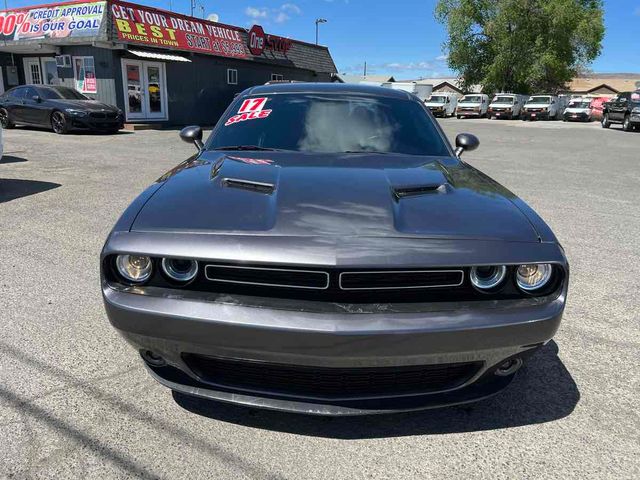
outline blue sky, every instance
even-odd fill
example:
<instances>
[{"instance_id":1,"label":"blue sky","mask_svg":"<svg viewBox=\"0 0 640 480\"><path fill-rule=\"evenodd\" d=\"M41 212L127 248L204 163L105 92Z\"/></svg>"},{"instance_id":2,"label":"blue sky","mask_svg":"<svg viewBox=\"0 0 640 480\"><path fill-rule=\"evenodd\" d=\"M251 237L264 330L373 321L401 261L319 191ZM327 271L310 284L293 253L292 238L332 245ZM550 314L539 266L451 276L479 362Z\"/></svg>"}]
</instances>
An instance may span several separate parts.
<instances>
[{"instance_id":1,"label":"blue sky","mask_svg":"<svg viewBox=\"0 0 640 480\"><path fill-rule=\"evenodd\" d=\"M433 11L436 0L221 0L196 0L199 5L203 5L205 14L217 13L221 22L242 26L260 23L268 32L311 42L315 41L315 18L323 17L329 22L320 26L320 43L328 45L340 72L360 73L366 60L369 73L392 74L398 79L449 75L441 45L445 39L445 29L433 19ZM601 56L592 65L593 70L599 72L640 72L640 0L605 0L606 35ZM170 2L174 11L189 13L189 0L155 0L132 0L132 2L169 9ZM47 3L50 0L7 0L10 7ZM200 7L195 12L200 15Z\"/></svg>"}]
</instances>

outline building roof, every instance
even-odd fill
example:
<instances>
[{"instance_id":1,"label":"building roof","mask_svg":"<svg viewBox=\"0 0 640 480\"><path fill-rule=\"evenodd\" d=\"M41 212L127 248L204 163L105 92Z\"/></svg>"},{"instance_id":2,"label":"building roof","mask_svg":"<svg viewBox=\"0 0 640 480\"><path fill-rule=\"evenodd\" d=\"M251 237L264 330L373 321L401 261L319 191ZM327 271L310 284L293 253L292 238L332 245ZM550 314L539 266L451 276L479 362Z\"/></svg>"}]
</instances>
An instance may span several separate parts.
<instances>
[{"instance_id":1,"label":"building roof","mask_svg":"<svg viewBox=\"0 0 640 480\"><path fill-rule=\"evenodd\" d=\"M333 76L335 80L339 82L344 83L352 83L371 82L382 83L391 82L395 82L395 78L393 76L385 75L355 75L337 74Z\"/></svg>"},{"instance_id":2,"label":"building roof","mask_svg":"<svg viewBox=\"0 0 640 480\"><path fill-rule=\"evenodd\" d=\"M592 74L582 75L575 78L567 85L567 90L576 93L587 93L598 90L609 89L614 93L625 91L634 91L640 87L640 74L636 73L594 73Z\"/></svg>"}]
</instances>

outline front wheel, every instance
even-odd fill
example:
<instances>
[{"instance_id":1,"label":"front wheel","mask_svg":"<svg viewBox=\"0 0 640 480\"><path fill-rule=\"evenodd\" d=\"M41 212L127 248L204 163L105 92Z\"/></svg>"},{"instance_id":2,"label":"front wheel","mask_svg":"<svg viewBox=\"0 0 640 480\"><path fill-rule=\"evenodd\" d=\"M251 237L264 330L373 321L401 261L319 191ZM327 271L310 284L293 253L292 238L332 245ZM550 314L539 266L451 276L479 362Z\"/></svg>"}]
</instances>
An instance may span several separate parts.
<instances>
[{"instance_id":1,"label":"front wheel","mask_svg":"<svg viewBox=\"0 0 640 480\"><path fill-rule=\"evenodd\" d=\"M51 119L51 124L53 131L57 134L63 134L67 133L68 129L67 122L66 118L62 112L57 111L52 114Z\"/></svg>"},{"instance_id":2,"label":"front wheel","mask_svg":"<svg viewBox=\"0 0 640 480\"><path fill-rule=\"evenodd\" d=\"M10 121L9 114L7 110L3 108L1 109L0 110L0 125L1 125L3 129L10 129L14 127L15 125L14 123Z\"/></svg>"},{"instance_id":3,"label":"front wheel","mask_svg":"<svg viewBox=\"0 0 640 480\"><path fill-rule=\"evenodd\" d=\"M609 120L609 114L607 113L606 112L603 116L601 123L602 128L608 129L609 128L611 124Z\"/></svg>"},{"instance_id":4,"label":"front wheel","mask_svg":"<svg viewBox=\"0 0 640 480\"><path fill-rule=\"evenodd\" d=\"M623 125L623 130L627 132L632 130L632 125L631 123L629 114L626 114L624 118Z\"/></svg>"}]
</instances>

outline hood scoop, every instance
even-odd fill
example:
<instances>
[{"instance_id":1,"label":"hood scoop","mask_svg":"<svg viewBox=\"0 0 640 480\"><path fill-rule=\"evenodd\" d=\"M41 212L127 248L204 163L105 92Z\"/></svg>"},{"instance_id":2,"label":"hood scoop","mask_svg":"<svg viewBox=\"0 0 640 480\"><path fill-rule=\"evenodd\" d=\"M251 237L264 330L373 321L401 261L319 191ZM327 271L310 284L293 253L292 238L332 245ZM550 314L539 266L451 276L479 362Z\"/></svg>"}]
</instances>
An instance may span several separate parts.
<instances>
[{"instance_id":1,"label":"hood scoop","mask_svg":"<svg viewBox=\"0 0 640 480\"><path fill-rule=\"evenodd\" d=\"M265 194L271 195L275 189L275 185L270 183L266 183L249 180L232 178L223 178L221 183L223 187L241 189L255 192Z\"/></svg>"},{"instance_id":2,"label":"hood scoop","mask_svg":"<svg viewBox=\"0 0 640 480\"><path fill-rule=\"evenodd\" d=\"M441 166L439 162L432 162L419 168L403 169L386 169L385 172L391 188L393 197L396 201L405 198L418 196L449 193L452 188L451 183L447 177L445 168Z\"/></svg>"},{"instance_id":3,"label":"hood scoop","mask_svg":"<svg viewBox=\"0 0 640 480\"><path fill-rule=\"evenodd\" d=\"M406 197L410 197L423 195L443 193L447 193L449 185L446 183L432 183L434 184L418 185L413 185L397 187L392 187L393 193L396 199L399 200Z\"/></svg>"}]
</instances>

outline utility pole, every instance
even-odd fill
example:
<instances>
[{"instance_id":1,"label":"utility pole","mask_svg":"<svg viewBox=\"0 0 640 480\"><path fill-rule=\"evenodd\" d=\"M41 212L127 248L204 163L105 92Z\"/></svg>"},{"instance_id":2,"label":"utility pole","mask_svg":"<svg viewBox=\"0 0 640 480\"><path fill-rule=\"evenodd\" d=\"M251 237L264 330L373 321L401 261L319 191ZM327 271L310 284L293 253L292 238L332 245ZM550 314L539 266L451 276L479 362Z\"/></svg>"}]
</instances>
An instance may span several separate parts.
<instances>
[{"instance_id":1,"label":"utility pole","mask_svg":"<svg viewBox=\"0 0 640 480\"><path fill-rule=\"evenodd\" d=\"M364 75L362 76L366 77L367 75L367 63L365 60L364 65Z\"/></svg>"},{"instance_id":2,"label":"utility pole","mask_svg":"<svg viewBox=\"0 0 640 480\"><path fill-rule=\"evenodd\" d=\"M315 21L315 32L316 36L315 40L315 44L318 45L319 41L319 36L318 38L319 32L319 24L322 23L327 23L327 20L323 18L317 18Z\"/></svg>"}]
</instances>

